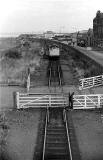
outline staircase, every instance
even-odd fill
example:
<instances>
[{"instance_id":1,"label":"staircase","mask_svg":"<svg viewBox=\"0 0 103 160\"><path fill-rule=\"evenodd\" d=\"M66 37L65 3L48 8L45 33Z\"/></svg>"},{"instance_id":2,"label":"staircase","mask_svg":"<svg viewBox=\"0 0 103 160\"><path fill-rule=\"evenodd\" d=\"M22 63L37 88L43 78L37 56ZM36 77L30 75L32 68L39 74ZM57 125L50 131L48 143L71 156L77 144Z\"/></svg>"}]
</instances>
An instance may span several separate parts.
<instances>
[{"instance_id":1,"label":"staircase","mask_svg":"<svg viewBox=\"0 0 103 160\"><path fill-rule=\"evenodd\" d=\"M61 118L57 116L57 118L51 117L53 118L51 118L49 123L48 124L46 138L45 153L45 155L44 160L69 160L70 154L69 156L69 151L68 142L67 138L65 125L63 121L63 119L61 119ZM60 117L60 113L57 112L57 113ZM56 115L54 116L56 117Z\"/></svg>"}]
</instances>

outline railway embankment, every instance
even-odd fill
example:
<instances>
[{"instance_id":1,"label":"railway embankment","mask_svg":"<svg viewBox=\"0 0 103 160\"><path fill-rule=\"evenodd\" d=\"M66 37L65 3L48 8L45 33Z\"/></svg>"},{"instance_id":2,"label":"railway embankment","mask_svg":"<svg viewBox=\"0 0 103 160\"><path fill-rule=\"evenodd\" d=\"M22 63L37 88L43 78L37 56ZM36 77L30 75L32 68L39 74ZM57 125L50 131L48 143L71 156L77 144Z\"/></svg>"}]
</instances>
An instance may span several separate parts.
<instances>
[{"instance_id":1,"label":"railway embankment","mask_svg":"<svg viewBox=\"0 0 103 160\"><path fill-rule=\"evenodd\" d=\"M103 74L103 67L97 60L92 57L88 56L90 55L84 54L84 53L83 51L76 48L70 47L69 53L73 60L73 64L77 69L78 73L82 68L82 72L84 69L84 74L83 76L84 78L89 77L100 75L102 72Z\"/></svg>"},{"instance_id":2,"label":"railway embankment","mask_svg":"<svg viewBox=\"0 0 103 160\"><path fill-rule=\"evenodd\" d=\"M68 118L70 114L72 119L72 120L76 137L77 142L79 149L80 154L81 156L81 160L92 160L90 159L97 160L102 160L103 158L103 151L102 153L103 145L103 124L101 116L102 112L101 112L97 110L74 110L69 113L68 114Z\"/></svg>"},{"instance_id":3,"label":"railway embankment","mask_svg":"<svg viewBox=\"0 0 103 160\"><path fill-rule=\"evenodd\" d=\"M98 49L98 50L92 48L91 50L88 50L88 48L76 46L75 48L81 52L89 57L98 63L102 66L103 66L103 48L102 50Z\"/></svg>"}]
</instances>

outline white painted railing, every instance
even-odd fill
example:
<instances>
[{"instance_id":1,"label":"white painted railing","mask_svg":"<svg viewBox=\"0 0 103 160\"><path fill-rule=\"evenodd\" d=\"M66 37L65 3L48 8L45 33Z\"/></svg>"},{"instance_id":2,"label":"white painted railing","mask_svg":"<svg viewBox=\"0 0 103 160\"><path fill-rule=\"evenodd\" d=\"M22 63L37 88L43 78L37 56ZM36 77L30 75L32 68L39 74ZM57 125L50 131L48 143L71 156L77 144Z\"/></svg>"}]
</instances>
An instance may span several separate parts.
<instances>
[{"instance_id":1,"label":"white painted railing","mask_svg":"<svg viewBox=\"0 0 103 160\"><path fill-rule=\"evenodd\" d=\"M61 94L50 94L52 95L46 94L31 94L25 93L25 94L17 92L16 93L16 103L17 109L23 108L36 107L34 108L39 107L56 107L60 106L62 107L64 106L68 106L68 97L64 96Z\"/></svg>"},{"instance_id":2,"label":"white painted railing","mask_svg":"<svg viewBox=\"0 0 103 160\"><path fill-rule=\"evenodd\" d=\"M73 98L73 109L86 109L97 108L101 108L103 105L103 94L91 94L89 95L74 95Z\"/></svg>"},{"instance_id":3,"label":"white painted railing","mask_svg":"<svg viewBox=\"0 0 103 160\"><path fill-rule=\"evenodd\" d=\"M103 75L101 75L97 76L88 78L80 79L80 84L79 88L80 90L84 89L98 86L103 85Z\"/></svg>"},{"instance_id":4,"label":"white painted railing","mask_svg":"<svg viewBox=\"0 0 103 160\"><path fill-rule=\"evenodd\" d=\"M64 107L69 105L69 98L68 94L63 94L65 95L59 94L36 94L30 93L32 94L22 93L16 92L16 108L18 109L23 108L27 108L34 107L32 108L45 107ZM88 95L73 95L73 109L86 109L97 108L101 108L103 105L103 94L92 94Z\"/></svg>"}]
</instances>

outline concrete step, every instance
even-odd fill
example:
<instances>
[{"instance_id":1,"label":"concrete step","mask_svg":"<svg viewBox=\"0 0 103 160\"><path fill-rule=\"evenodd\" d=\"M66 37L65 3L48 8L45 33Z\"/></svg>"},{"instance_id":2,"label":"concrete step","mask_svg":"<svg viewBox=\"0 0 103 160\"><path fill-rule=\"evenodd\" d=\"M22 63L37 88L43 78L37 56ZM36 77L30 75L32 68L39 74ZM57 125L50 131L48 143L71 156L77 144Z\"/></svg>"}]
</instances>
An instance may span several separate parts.
<instances>
[{"instance_id":1,"label":"concrete step","mask_svg":"<svg viewBox=\"0 0 103 160\"><path fill-rule=\"evenodd\" d=\"M68 144L66 143L46 143L46 147L49 148L47 147L52 148L58 148L56 147L61 148L66 147L66 149Z\"/></svg>"}]
</instances>

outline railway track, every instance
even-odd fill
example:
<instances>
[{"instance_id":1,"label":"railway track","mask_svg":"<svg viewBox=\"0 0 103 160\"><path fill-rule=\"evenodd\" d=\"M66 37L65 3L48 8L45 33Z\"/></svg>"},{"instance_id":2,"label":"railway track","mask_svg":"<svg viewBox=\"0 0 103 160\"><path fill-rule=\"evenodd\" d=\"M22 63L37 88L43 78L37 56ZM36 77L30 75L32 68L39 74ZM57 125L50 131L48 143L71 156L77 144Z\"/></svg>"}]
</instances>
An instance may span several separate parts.
<instances>
[{"instance_id":1,"label":"railway track","mask_svg":"<svg viewBox=\"0 0 103 160\"><path fill-rule=\"evenodd\" d=\"M43 153L42 160L80 160L80 158L78 148L75 137L72 123L68 123L67 111L66 110L65 106L59 106L57 107L49 107L47 108L45 124L44 142L43 145ZM48 86L51 93L51 88L53 87L55 88L54 92L56 92L56 87L59 87L61 90L62 95L63 93L63 85L62 87L63 81L63 75L59 59L59 57L50 57L47 72L48 82ZM71 121L70 119L69 117L69 121Z\"/></svg>"},{"instance_id":2,"label":"railway track","mask_svg":"<svg viewBox=\"0 0 103 160\"><path fill-rule=\"evenodd\" d=\"M54 88L55 93L56 92L56 88L58 88L62 91L60 92L63 92L63 85L62 87L63 81L63 76L61 67L58 55L57 58L55 55L54 57L50 57L49 60L49 62L47 71L48 83L49 90L51 91L51 88Z\"/></svg>"},{"instance_id":3,"label":"railway track","mask_svg":"<svg viewBox=\"0 0 103 160\"><path fill-rule=\"evenodd\" d=\"M71 149L69 136L67 124L67 120L66 113L65 109L61 108L49 108L51 109L47 110L46 120L45 127L44 144L43 149L43 160L72 160L72 154Z\"/></svg>"}]
</instances>

